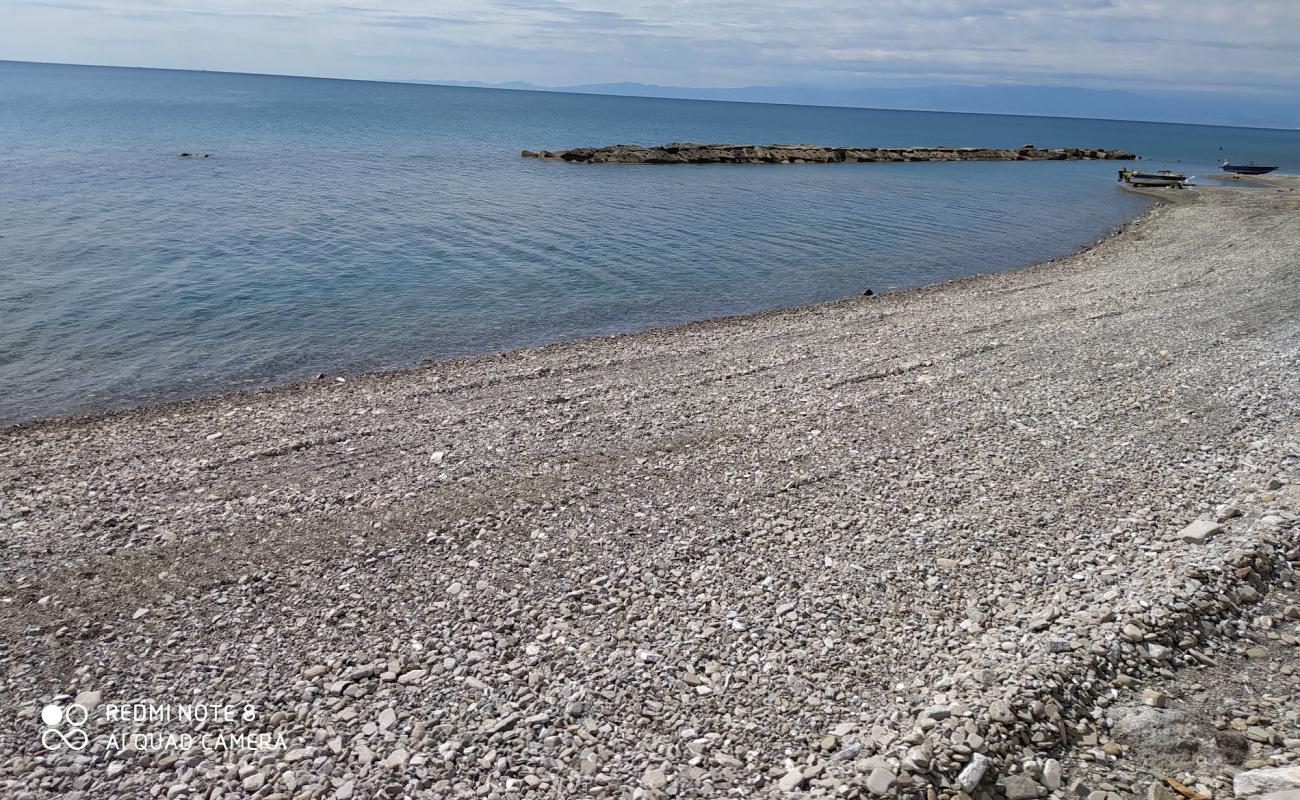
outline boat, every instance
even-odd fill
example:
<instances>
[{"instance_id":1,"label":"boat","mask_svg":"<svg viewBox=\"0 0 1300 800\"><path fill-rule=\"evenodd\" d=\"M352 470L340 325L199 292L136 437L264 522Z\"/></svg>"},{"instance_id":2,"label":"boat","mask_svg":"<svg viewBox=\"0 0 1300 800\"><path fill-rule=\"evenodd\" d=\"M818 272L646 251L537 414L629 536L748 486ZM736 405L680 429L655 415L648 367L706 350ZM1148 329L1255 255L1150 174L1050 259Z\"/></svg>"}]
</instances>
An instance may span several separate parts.
<instances>
[{"instance_id":1,"label":"boat","mask_svg":"<svg viewBox=\"0 0 1300 800\"><path fill-rule=\"evenodd\" d=\"M1124 168L1119 170L1119 180L1135 187L1171 187L1182 188L1188 179L1185 173L1164 170L1156 171L1136 170Z\"/></svg>"},{"instance_id":2,"label":"boat","mask_svg":"<svg viewBox=\"0 0 1300 800\"><path fill-rule=\"evenodd\" d=\"M1226 160L1221 162L1220 166L1223 171L1244 175L1263 175L1275 171L1279 167L1257 165L1253 161L1243 165L1239 164L1231 164Z\"/></svg>"}]
</instances>

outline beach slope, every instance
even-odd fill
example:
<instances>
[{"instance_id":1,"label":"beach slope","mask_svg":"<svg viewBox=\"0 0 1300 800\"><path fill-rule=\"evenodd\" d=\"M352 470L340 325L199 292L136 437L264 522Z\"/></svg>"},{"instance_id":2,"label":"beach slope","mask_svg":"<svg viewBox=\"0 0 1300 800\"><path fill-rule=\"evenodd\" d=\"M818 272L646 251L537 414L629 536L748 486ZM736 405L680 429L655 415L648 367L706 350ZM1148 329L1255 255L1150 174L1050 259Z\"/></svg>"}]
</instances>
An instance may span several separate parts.
<instances>
[{"instance_id":1,"label":"beach slope","mask_svg":"<svg viewBox=\"0 0 1300 800\"><path fill-rule=\"evenodd\" d=\"M59 796L373 796L785 796L803 790L838 796L956 794L960 785L1029 797L1056 778L1024 759L1060 757L1066 745L1109 743L1104 709L1113 688L1132 694L1148 674L1189 669L1233 645L1219 634L1262 593L1295 573L1300 389L1300 195L1280 180L1268 189L1201 188L1196 202L1158 207L1098 245L1052 263L905 292L457 361L426 367L0 430L0 689L0 795ZM106 738L122 731L178 732L194 725L106 718L107 704L139 701L251 706L252 719L205 729L267 732L278 751L123 748ZM86 751L43 750L41 708L61 694L92 707Z\"/></svg>"}]
</instances>

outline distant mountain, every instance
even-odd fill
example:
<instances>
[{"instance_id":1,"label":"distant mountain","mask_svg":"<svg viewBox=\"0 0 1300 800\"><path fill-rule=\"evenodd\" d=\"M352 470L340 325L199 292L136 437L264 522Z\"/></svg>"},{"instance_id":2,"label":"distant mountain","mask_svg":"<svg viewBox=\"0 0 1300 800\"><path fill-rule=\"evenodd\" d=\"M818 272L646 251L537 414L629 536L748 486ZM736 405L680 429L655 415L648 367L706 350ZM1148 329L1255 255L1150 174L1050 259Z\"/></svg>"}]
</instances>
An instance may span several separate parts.
<instances>
[{"instance_id":1,"label":"distant mountain","mask_svg":"<svg viewBox=\"0 0 1300 800\"><path fill-rule=\"evenodd\" d=\"M938 111L1116 119L1294 129L1300 127L1300 96L1253 95L1221 92L1108 90L1062 86L1002 85L843 89L797 86L754 86L730 88L699 88L655 85L632 82L545 86L518 81L497 84L449 81L418 81L443 85L663 98Z\"/></svg>"}]
</instances>

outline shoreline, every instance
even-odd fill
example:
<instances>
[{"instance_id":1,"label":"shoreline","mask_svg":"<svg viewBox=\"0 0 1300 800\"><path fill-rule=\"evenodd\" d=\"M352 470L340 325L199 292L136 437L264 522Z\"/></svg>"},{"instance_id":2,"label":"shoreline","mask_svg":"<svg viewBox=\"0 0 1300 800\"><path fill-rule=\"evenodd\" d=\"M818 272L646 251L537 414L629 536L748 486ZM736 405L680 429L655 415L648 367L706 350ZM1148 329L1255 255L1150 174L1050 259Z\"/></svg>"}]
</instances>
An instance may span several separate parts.
<instances>
[{"instance_id":1,"label":"shoreline","mask_svg":"<svg viewBox=\"0 0 1300 800\"><path fill-rule=\"evenodd\" d=\"M642 336L692 330L701 326L736 324L819 308L863 301L863 294L847 296L797 305L710 317L619 333L598 335L461 355L403 367L324 374L324 378L298 380L286 383L273 383L241 389L203 393L187 397L142 402L137 404L47 416L11 423L0 423L0 436L14 430L82 423L122 415L191 407L196 404L224 399L265 397L268 393L304 391L327 382L386 379L479 361L496 361L518 354L544 353L554 349ZM1009 269L980 272L931 283L871 295L872 300L910 296L940 287L956 285L997 275L1011 274L1048 267L1084 253L1125 232L1166 205L1196 202L1195 194L1187 191L1184 196L1172 197L1162 190L1123 186L1122 190L1158 201L1131 218L1108 228L1103 234L1061 255Z\"/></svg>"},{"instance_id":2,"label":"shoreline","mask_svg":"<svg viewBox=\"0 0 1300 800\"><path fill-rule=\"evenodd\" d=\"M1300 563L1300 305L1292 289L1300 246L1292 178L1267 189L1197 188L1197 202L1158 205L1063 259L890 293L442 362L429 366L0 428L1 616L0 683L14 702L0 718L0 741L28 742L42 707L56 695L90 704L238 700L258 707L255 729L285 737L286 752L157 754L100 746L81 755L25 750L0 759L0 789L53 797L77 787L94 796L166 794L179 779L194 793L284 791L303 796L474 796L481 787L565 797L676 796L1040 797L1078 780L1085 790L1144 795L1156 775L1126 754L1140 751L1111 720L1158 689L1173 709L1196 699L1200 679L1244 652L1240 629L1300 639L1285 599ZM1223 795L1237 771L1295 762L1300 721L1277 714L1232 748L1213 742L1162 771ZM1300 668L1300 649L1280 639L1254 669ZM97 715L87 732L102 739L122 726Z\"/></svg>"}]
</instances>

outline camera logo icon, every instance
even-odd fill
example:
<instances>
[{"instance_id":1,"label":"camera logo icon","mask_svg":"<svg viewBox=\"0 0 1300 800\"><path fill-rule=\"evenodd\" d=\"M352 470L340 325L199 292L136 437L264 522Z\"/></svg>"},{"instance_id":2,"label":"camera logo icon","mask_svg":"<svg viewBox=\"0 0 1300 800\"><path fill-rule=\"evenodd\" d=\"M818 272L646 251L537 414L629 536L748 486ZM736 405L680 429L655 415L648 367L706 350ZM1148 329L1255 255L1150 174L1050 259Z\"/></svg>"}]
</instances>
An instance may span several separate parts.
<instances>
[{"instance_id":1,"label":"camera logo icon","mask_svg":"<svg viewBox=\"0 0 1300 800\"><path fill-rule=\"evenodd\" d=\"M42 710L40 717L46 727L41 736L42 745L49 751L58 751L66 748L75 751L85 750L89 743L89 737L83 728L88 718L88 711L84 706L74 703L67 706L52 704L46 705Z\"/></svg>"}]
</instances>

